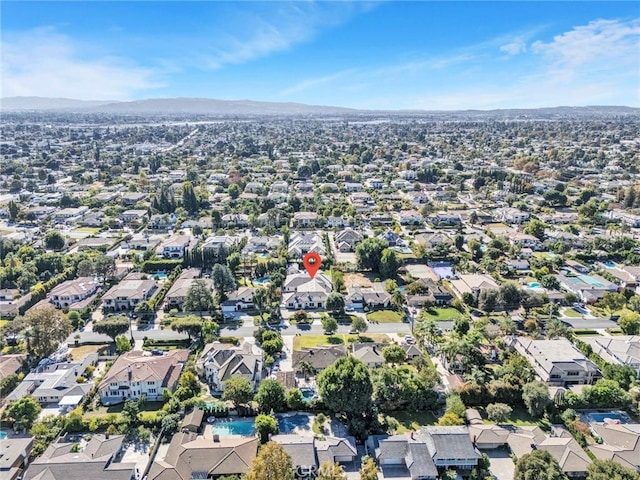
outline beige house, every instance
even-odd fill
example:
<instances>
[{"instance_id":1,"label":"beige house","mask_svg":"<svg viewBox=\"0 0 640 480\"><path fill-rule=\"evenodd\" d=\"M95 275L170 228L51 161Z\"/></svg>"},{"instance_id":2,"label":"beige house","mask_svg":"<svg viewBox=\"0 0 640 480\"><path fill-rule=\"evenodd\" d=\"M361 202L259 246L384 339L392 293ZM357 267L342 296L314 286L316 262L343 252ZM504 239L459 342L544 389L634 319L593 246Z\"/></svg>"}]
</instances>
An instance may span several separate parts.
<instances>
[{"instance_id":1,"label":"beige house","mask_svg":"<svg viewBox=\"0 0 640 480\"><path fill-rule=\"evenodd\" d=\"M160 356L145 355L146 352L136 351L130 351L118 357L98 386L98 391L103 405L110 405L124 402L129 399L137 399L144 395L148 401L157 401L162 400L164 391L173 391L176 385L189 354L188 349L179 349L167 352Z\"/></svg>"},{"instance_id":2,"label":"beige house","mask_svg":"<svg viewBox=\"0 0 640 480\"><path fill-rule=\"evenodd\" d=\"M105 311L116 312L133 310L141 301L148 300L153 297L157 290L157 285L154 279L143 279L142 275L138 273L131 273L118 284L108 290L102 298L103 302L103 308Z\"/></svg>"},{"instance_id":3,"label":"beige house","mask_svg":"<svg viewBox=\"0 0 640 480\"><path fill-rule=\"evenodd\" d=\"M224 382L233 377L243 377L247 379L255 390L263 377L264 358L262 350L254 344L245 342L238 346L228 343L214 342L206 345L196 363L196 371L209 385L213 391L220 392L224 391Z\"/></svg>"},{"instance_id":4,"label":"beige house","mask_svg":"<svg viewBox=\"0 0 640 480\"><path fill-rule=\"evenodd\" d=\"M256 456L258 447L258 439L253 437L206 435L199 435L193 432L182 432L174 434L165 455L159 454L151 467L147 477L148 480L190 480L200 478L204 479L217 478L224 475L241 475L247 472Z\"/></svg>"}]
</instances>

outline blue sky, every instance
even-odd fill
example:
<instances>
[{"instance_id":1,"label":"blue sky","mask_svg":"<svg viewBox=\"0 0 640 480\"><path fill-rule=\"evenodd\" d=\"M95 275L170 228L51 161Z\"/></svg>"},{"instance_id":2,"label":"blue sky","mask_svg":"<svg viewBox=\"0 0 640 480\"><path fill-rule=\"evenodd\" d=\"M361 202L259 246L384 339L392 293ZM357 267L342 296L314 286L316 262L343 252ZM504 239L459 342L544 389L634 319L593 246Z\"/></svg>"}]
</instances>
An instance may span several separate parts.
<instances>
[{"instance_id":1,"label":"blue sky","mask_svg":"<svg viewBox=\"0 0 640 480\"><path fill-rule=\"evenodd\" d=\"M30 95L90 99L128 100L157 97L199 97L309 103L375 109L441 109L535 107L566 105L619 105L640 106L640 4L636 2L468 1L372 2L358 1L252 2L158 1L128 2L80 1L58 2L1 1L0 96Z\"/></svg>"}]
</instances>

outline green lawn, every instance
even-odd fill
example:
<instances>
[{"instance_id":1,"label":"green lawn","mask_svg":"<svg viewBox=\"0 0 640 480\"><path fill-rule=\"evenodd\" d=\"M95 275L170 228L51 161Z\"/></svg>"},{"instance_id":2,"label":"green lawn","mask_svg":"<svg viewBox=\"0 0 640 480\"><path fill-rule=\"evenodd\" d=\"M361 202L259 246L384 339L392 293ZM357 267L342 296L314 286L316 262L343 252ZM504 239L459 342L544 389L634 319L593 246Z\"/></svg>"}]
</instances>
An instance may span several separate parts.
<instances>
[{"instance_id":1,"label":"green lawn","mask_svg":"<svg viewBox=\"0 0 640 480\"><path fill-rule=\"evenodd\" d=\"M360 335L335 334L333 335L313 334L304 334L294 337L293 342L293 350L300 350L304 348L308 348L325 345L341 345L347 343L363 342L390 343L390 338L385 334L370 334L364 333Z\"/></svg>"},{"instance_id":2,"label":"green lawn","mask_svg":"<svg viewBox=\"0 0 640 480\"><path fill-rule=\"evenodd\" d=\"M400 423L400 427L396 430L396 434L402 434L413 430L417 430L422 426L437 424L437 418L430 412L418 412L401 410L389 415L396 419Z\"/></svg>"},{"instance_id":3,"label":"green lawn","mask_svg":"<svg viewBox=\"0 0 640 480\"><path fill-rule=\"evenodd\" d=\"M424 317L429 319L433 319L437 321L450 321L463 316L458 310L452 307L447 307L443 308L437 308L425 309L423 312Z\"/></svg>"},{"instance_id":4,"label":"green lawn","mask_svg":"<svg viewBox=\"0 0 640 480\"><path fill-rule=\"evenodd\" d=\"M403 320L403 315L393 310L380 310L375 312L367 313L366 317L368 321L374 323L401 323Z\"/></svg>"},{"instance_id":5,"label":"green lawn","mask_svg":"<svg viewBox=\"0 0 640 480\"><path fill-rule=\"evenodd\" d=\"M84 233L95 234L101 231L103 229L99 227L81 227L73 230L75 232L80 232Z\"/></svg>"},{"instance_id":6,"label":"green lawn","mask_svg":"<svg viewBox=\"0 0 640 480\"><path fill-rule=\"evenodd\" d=\"M564 316L569 317L577 318L581 318L583 315L577 311L573 308L565 308L562 312Z\"/></svg>"},{"instance_id":7,"label":"green lawn","mask_svg":"<svg viewBox=\"0 0 640 480\"><path fill-rule=\"evenodd\" d=\"M538 426L544 430L549 430L552 424L547 420L543 418L534 418L522 407L515 407L509 419L503 423L518 426ZM485 411L483 407L476 407L482 416L483 418L483 423L488 424L493 424L494 422L487 420Z\"/></svg>"},{"instance_id":8,"label":"green lawn","mask_svg":"<svg viewBox=\"0 0 640 480\"><path fill-rule=\"evenodd\" d=\"M124 405L124 402L115 405L107 406L100 405L99 407L92 411L85 414L89 417L94 416L99 416L107 414L117 414L121 413ZM146 402L141 409L141 412L154 412L162 409L165 402L159 401L157 402Z\"/></svg>"},{"instance_id":9,"label":"green lawn","mask_svg":"<svg viewBox=\"0 0 640 480\"><path fill-rule=\"evenodd\" d=\"M5 326L9 323L9 320L0 320L0 328L4 327Z\"/></svg>"}]
</instances>

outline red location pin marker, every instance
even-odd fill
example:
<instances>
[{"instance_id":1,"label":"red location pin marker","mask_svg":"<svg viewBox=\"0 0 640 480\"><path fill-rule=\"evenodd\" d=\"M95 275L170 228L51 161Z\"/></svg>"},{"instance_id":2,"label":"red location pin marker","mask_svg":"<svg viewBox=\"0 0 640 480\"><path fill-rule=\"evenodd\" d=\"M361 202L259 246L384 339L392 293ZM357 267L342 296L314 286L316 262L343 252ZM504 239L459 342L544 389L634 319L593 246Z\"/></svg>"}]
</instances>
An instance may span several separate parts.
<instances>
[{"instance_id":1,"label":"red location pin marker","mask_svg":"<svg viewBox=\"0 0 640 480\"><path fill-rule=\"evenodd\" d=\"M319 254L315 252L308 252L303 258L303 264L311 278L314 278L321 265L322 260Z\"/></svg>"}]
</instances>

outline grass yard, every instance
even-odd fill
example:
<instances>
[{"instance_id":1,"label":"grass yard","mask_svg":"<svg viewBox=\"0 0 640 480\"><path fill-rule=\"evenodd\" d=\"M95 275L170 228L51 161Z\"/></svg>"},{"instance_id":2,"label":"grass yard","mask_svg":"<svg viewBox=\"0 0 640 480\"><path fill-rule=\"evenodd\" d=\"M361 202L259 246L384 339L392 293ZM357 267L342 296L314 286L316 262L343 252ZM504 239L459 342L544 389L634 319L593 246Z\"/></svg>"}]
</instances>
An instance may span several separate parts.
<instances>
[{"instance_id":1,"label":"grass yard","mask_svg":"<svg viewBox=\"0 0 640 480\"><path fill-rule=\"evenodd\" d=\"M404 316L396 311L392 310L378 310L380 311L371 312L366 315L368 321L372 323L402 323Z\"/></svg>"},{"instance_id":2,"label":"grass yard","mask_svg":"<svg viewBox=\"0 0 640 480\"><path fill-rule=\"evenodd\" d=\"M615 336L619 336L624 335L624 332L619 328L608 328L610 329L606 329L606 330L610 335Z\"/></svg>"},{"instance_id":3,"label":"grass yard","mask_svg":"<svg viewBox=\"0 0 640 480\"><path fill-rule=\"evenodd\" d=\"M103 228L97 227L80 227L73 230L75 232L80 232L84 233L95 234L99 233L102 229Z\"/></svg>"},{"instance_id":4,"label":"grass yard","mask_svg":"<svg viewBox=\"0 0 640 480\"><path fill-rule=\"evenodd\" d=\"M582 316L584 315L577 311L573 308L566 308L561 312L565 317L579 318L584 317Z\"/></svg>"},{"instance_id":5,"label":"grass yard","mask_svg":"<svg viewBox=\"0 0 640 480\"><path fill-rule=\"evenodd\" d=\"M430 412L419 412L400 410L390 415L398 421L400 425L395 434L401 434L417 430L422 426L437 424L437 418Z\"/></svg>"},{"instance_id":6,"label":"grass yard","mask_svg":"<svg viewBox=\"0 0 640 480\"><path fill-rule=\"evenodd\" d=\"M9 320L0 320L0 328L5 327L9 322Z\"/></svg>"},{"instance_id":7,"label":"grass yard","mask_svg":"<svg viewBox=\"0 0 640 480\"><path fill-rule=\"evenodd\" d=\"M124 402L115 405L105 406L101 405L94 410L86 413L87 417L96 416L100 416L108 414L117 414L121 413L124 405ZM147 402L141 407L141 412L155 412L161 410L165 402L159 401L155 402Z\"/></svg>"},{"instance_id":8,"label":"grass yard","mask_svg":"<svg viewBox=\"0 0 640 480\"><path fill-rule=\"evenodd\" d=\"M547 420L543 418L535 418L530 415L529 414L524 407L516 407L508 420L503 423L517 426L538 426L542 429L548 431L552 424ZM483 423L488 424L493 424L494 422L486 419L486 413L484 407L476 407L483 418Z\"/></svg>"},{"instance_id":9,"label":"grass yard","mask_svg":"<svg viewBox=\"0 0 640 480\"><path fill-rule=\"evenodd\" d=\"M433 319L437 321L449 321L464 316L458 310L452 307L447 307L443 308L435 308L427 309L423 310L423 316L428 319Z\"/></svg>"},{"instance_id":10,"label":"grass yard","mask_svg":"<svg viewBox=\"0 0 640 480\"><path fill-rule=\"evenodd\" d=\"M296 350L326 345L342 345L348 343L363 342L390 343L390 338L385 334L368 334L364 333L360 335L336 334L332 335L314 334L304 334L294 337L293 342L293 349Z\"/></svg>"},{"instance_id":11,"label":"grass yard","mask_svg":"<svg viewBox=\"0 0 640 480\"><path fill-rule=\"evenodd\" d=\"M86 345L73 348L70 351L73 361L79 361L83 359L87 355L92 353L96 353L102 349L106 344L104 345Z\"/></svg>"}]
</instances>

